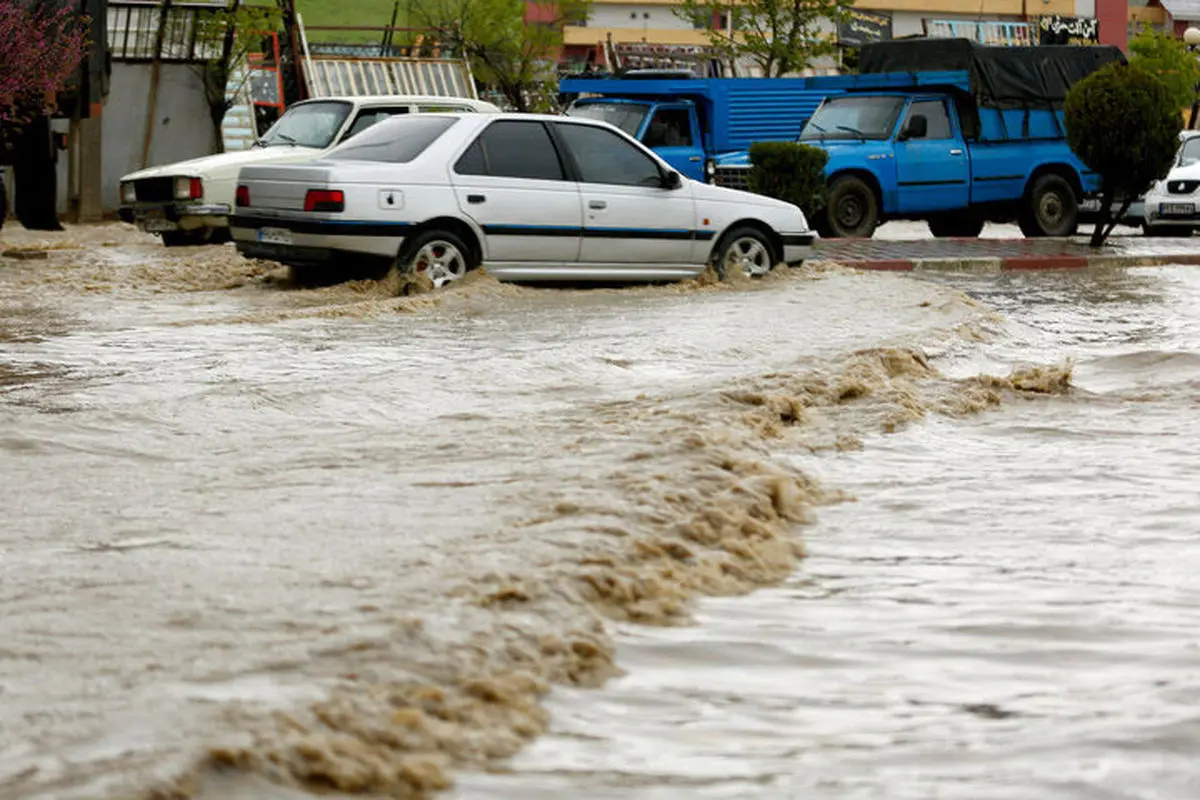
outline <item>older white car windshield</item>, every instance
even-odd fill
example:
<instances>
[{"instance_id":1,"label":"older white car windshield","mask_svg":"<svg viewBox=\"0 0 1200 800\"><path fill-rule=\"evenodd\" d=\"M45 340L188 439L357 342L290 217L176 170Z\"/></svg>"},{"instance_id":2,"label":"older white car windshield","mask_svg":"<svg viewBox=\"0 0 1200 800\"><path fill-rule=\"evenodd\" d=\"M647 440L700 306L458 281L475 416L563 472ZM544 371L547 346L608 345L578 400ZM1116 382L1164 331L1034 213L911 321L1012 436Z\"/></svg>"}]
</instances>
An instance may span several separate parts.
<instances>
[{"instance_id":1,"label":"older white car windshield","mask_svg":"<svg viewBox=\"0 0 1200 800\"><path fill-rule=\"evenodd\" d=\"M799 138L802 141L833 139L884 139L890 136L905 101L901 97L873 96L855 97L851 96L831 99L822 104L806 124Z\"/></svg>"},{"instance_id":2,"label":"older white car windshield","mask_svg":"<svg viewBox=\"0 0 1200 800\"><path fill-rule=\"evenodd\" d=\"M413 160L457 122L459 118L428 115L415 115L393 118L380 122L329 152L325 158L332 160L374 161L394 163L405 163Z\"/></svg>"},{"instance_id":3,"label":"older white car windshield","mask_svg":"<svg viewBox=\"0 0 1200 800\"><path fill-rule=\"evenodd\" d=\"M619 128L632 137L637 137L640 128L649 108L648 104L627 102L590 102L571 106L566 113L571 116L597 120L609 123Z\"/></svg>"},{"instance_id":4,"label":"older white car windshield","mask_svg":"<svg viewBox=\"0 0 1200 800\"><path fill-rule=\"evenodd\" d=\"M277 146L296 145L321 149L330 146L351 110L351 104L344 101L319 101L293 106L259 139L259 146Z\"/></svg>"}]
</instances>

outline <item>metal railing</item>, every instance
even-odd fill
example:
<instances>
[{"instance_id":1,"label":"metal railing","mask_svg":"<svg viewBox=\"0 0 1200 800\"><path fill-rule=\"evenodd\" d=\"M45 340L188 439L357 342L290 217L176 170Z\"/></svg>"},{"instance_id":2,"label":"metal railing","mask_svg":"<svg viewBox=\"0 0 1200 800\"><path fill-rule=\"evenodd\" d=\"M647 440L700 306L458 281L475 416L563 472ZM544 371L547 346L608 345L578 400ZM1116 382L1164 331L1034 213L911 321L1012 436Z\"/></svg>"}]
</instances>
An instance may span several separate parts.
<instances>
[{"instance_id":1,"label":"metal railing","mask_svg":"<svg viewBox=\"0 0 1200 800\"><path fill-rule=\"evenodd\" d=\"M313 56L303 59L305 79L310 97L417 94L458 97L477 98L475 86L468 66L464 61L456 59L348 58Z\"/></svg>"}]
</instances>

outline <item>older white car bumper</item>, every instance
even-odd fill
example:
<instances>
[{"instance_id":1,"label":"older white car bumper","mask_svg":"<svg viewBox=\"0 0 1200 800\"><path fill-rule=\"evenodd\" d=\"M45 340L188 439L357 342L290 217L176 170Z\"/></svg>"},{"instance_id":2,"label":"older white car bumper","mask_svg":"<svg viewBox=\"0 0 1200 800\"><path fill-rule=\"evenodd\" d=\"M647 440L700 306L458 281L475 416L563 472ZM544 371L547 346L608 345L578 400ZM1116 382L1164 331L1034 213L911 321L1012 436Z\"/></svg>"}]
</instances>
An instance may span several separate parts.
<instances>
[{"instance_id":1,"label":"older white car bumper","mask_svg":"<svg viewBox=\"0 0 1200 800\"><path fill-rule=\"evenodd\" d=\"M229 204L206 204L179 201L181 202L142 202L120 205L118 215L124 221L134 224L142 230L151 233L159 233L171 231L190 231L205 228L224 228L228 226L228 218L231 211Z\"/></svg>"},{"instance_id":2,"label":"older white car bumper","mask_svg":"<svg viewBox=\"0 0 1200 800\"><path fill-rule=\"evenodd\" d=\"M230 218L230 228L237 250L246 257L270 260L292 265L331 266L341 263L356 264L371 262L390 265L398 254L400 246L411 227L406 223L384 223L352 222L316 217L313 213L291 214L277 212L270 214L236 214Z\"/></svg>"}]
</instances>

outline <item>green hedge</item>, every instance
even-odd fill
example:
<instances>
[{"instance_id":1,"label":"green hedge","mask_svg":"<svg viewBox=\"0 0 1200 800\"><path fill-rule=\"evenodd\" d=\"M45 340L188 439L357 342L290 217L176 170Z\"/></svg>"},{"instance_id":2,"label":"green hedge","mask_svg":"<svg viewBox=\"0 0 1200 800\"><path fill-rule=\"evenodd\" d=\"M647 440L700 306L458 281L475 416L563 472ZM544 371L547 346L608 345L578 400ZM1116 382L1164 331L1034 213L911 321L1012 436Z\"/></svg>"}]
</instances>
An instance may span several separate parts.
<instances>
[{"instance_id":1,"label":"green hedge","mask_svg":"<svg viewBox=\"0 0 1200 800\"><path fill-rule=\"evenodd\" d=\"M751 145L749 153L751 165L748 181L750 191L797 205L810 220L824 206L826 187L824 171L828 158L827 152L823 149L793 142L759 142Z\"/></svg>"}]
</instances>

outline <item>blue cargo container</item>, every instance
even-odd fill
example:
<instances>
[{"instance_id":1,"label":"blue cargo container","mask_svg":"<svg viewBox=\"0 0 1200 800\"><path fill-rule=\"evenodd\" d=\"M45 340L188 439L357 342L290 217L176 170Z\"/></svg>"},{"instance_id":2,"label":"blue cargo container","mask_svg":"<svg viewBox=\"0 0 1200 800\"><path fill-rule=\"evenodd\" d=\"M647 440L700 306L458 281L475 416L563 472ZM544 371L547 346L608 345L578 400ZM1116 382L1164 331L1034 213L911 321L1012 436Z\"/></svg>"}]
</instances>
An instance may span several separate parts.
<instances>
[{"instance_id":1,"label":"blue cargo container","mask_svg":"<svg viewBox=\"0 0 1200 800\"><path fill-rule=\"evenodd\" d=\"M656 151L672 166L690 179L705 180L705 164L721 154L745 149L757 141L794 141L806 122L827 95L827 90L810 90L808 78L737 78L709 79L678 77L653 77L653 73L635 73L623 78L573 78L560 81L560 94L579 95L566 110L567 114L609 121Z\"/></svg>"}]
</instances>

